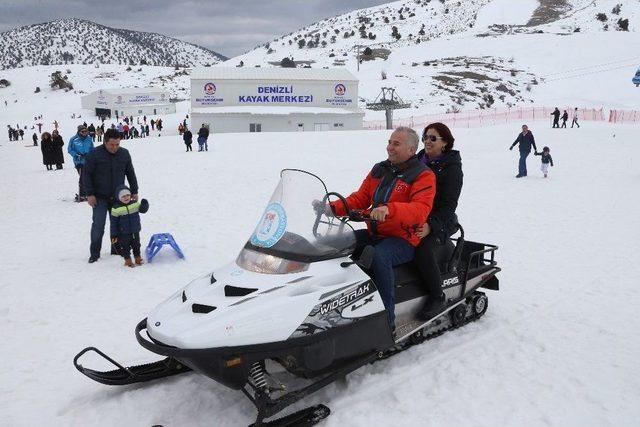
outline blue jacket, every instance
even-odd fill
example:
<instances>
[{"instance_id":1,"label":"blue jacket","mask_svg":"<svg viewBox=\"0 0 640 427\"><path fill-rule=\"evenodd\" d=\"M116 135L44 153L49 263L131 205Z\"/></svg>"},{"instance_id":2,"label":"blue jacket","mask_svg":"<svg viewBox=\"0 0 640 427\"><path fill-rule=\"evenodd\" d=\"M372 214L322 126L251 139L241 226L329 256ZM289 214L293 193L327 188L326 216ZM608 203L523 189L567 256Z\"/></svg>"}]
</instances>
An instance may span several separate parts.
<instances>
[{"instance_id":1,"label":"blue jacket","mask_svg":"<svg viewBox=\"0 0 640 427\"><path fill-rule=\"evenodd\" d=\"M83 137L76 133L69 141L67 151L71 156L76 166L80 165L84 165L86 155L94 149L93 140L89 134Z\"/></svg>"},{"instance_id":2,"label":"blue jacket","mask_svg":"<svg viewBox=\"0 0 640 427\"><path fill-rule=\"evenodd\" d=\"M132 234L137 233L141 231L141 222L139 213L145 213L147 209L141 208L141 201L132 201L126 205L121 203L116 197L116 201L110 211L110 236ZM122 189L129 188L123 185L116 190L116 195Z\"/></svg>"},{"instance_id":3,"label":"blue jacket","mask_svg":"<svg viewBox=\"0 0 640 427\"><path fill-rule=\"evenodd\" d=\"M537 149L533 135L529 130L525 136L521 131L517 138L511 146L512 149L516 144L519 144L519 152L530 152L533 145L534 151L537 151Z\"/></svg>"}]
</instances>

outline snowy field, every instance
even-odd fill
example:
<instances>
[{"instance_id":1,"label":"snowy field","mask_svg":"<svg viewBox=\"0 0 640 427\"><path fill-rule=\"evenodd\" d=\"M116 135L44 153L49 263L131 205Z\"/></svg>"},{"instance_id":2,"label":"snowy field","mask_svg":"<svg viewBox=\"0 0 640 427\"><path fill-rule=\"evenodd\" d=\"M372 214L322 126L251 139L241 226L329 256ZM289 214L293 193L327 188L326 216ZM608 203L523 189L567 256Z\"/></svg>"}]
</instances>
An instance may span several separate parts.
<instances>
[{"instance_id":1,"label":"snowy field","mask_svg":"<svg viewBox=\"0 0 640 427\"><path fill-rule=\"evenodd\" d=\"M529 178L515 180L518 153L507 149L518 133L519 125L455 131L456 147L461 150L465 180L458 212L469 239L498 245L501 291L489 292L489 311L482 319L391 358L361 369L299 403L294 409L316 403L326 403L333 411L323 426L407 425L412 426L635 426L640 416L640 344L638 340L640 295L638 291L640 236L638 189L640 182L638 128L586 123L579 129L557 130L531 124L539 149L548 144L555 163L547 180L541 177L539 157L529 157ZM39 148L25 147L26 142L0 141L0 187L2 191L0 313L2 328L0 378L0 425L5 426L168 426L245 426L254 420L255 410L243 395L193 373L149 384L116 388L96 384L76 371L71 360L84 346L95 345L124 364L136 364L158 359L135 342L134 327L159 302L190 281L234 259L258 220L283 167L303 168L323 176L330 190L347 193L355 189L374 162L385 159L386 131L337 133L239 134L214 135L209 153L187 152L176 136L122 142L132 155L140 186L140 195L150 200L151 210L142 218L144 242L155 232L172 232L188 258L182 262L165 247L152 263L131 270L122 266L122 258L108 255L106 241L99 263L87 265L91 208L71 202L77 187L77 176L67 155L64 171L44 171ZM97 361L86 359L85 366L106 368Z\"/></svg>"}]
</instances>

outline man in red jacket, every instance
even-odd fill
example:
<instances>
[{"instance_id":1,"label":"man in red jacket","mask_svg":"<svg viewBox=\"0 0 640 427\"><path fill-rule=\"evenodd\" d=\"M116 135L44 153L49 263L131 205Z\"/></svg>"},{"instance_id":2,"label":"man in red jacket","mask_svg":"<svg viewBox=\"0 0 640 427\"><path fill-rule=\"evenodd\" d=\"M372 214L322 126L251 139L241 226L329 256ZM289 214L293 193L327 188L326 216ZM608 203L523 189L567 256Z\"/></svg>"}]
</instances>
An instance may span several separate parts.
<instances>
[{"instance_id":1,"label":"man in red jacket","mask_svg":"<svg viewBox=\"0 0 640 427\"><path fill-rule=\"evenodd\" d=\"M395 330L395 300L393 267L413 260L415 246L421 241L416 232L426 220L432 207L436 189L435 174L415 156L419 142L419 137L413 129L406 127L399 127L391 135L387 145L388 159L375 165L366 177L358 190L345 199L350 210L363 210L369 214L372 221L367 221L367 230L356 230L357 248L369 245L375 246L372 268L372 276L389 314L390 326ZM348 214L341 200L330 203L334 214L341 216Z\"/></svg>"}]
</instances>

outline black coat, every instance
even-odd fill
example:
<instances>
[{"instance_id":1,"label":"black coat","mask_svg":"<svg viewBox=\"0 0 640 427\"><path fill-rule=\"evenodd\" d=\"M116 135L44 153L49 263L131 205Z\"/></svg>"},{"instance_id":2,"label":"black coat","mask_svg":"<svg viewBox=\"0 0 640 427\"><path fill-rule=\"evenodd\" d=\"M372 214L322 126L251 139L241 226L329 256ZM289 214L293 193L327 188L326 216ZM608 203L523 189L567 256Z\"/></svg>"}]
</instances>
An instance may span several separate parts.
<instances>
[{"instance_id":1,"label":"black coat","mask_svg":"<svg viewBox=\"0 0 640 427\"><path fill-rule=\"evenodd\" d=\"M183 135L183 140L185 143L186 144L191 144L193 136L191 131L190 130L186 130Z\"/></svg>"},{"instance_id":2,"label":"black coat","mask_svg":"<svg viewBox=\"0 0 640 427\"><path fill-rule=\"evenodd\" d=\"M201 127L198 132L198 136L201 137L208 138L209 134L209 129L205 128L207 127Z\"/></svg>"},{"instance_id":3,"label":"black coat","mask_svg":"<svg viewBox=\"0 0 640 427\"><path fill-rule=\"evenodd\" d=\"M64 164L64 156L63 152L64 142L61 136L57 135L52 137L53 145L53 163L58 164Z\"/></svg>"},{"instance_id":4,"label":"black coat","mask_svg":"<svg viewBox=\"0 0 640 427\"><path fill-rule=\"evenodd\" d=\"M519 152L530 152L533 145L534 152L538 150L535 144L535 140L533 135L531 131L528 131L526 135L521 132L511 146L512 149L516 144L519 144Z\"/></svg>"},{"instance_id":5,"label":"black coat","mask_svg":"<svg viewBox=\"0 0 640 427\"><path fill-rule=\"evenodd\" d=\"M56 163L54 160L54 145L53 141L50 137L46 139L43 138L41 142L41 149L43 157L43 165L52 165Z\"/></svg>"},{"instance_id":6,"label":"black coat","mask_svg":"<svg viewBox=\"0 0 640 427\"><path fill-rule=\"evenodd\" d=\"M427 220L435 236L442 243L450 236L456 232L458 220L455 213L463 184L463 176L460 153L456 150L452 150L444 153L437 159L430 160L427 165L434 173L436 177L436 193L432 209ZM420 160L424 158L424 149L418 153Z\"/></svg>"},{"instance_id":7,"label":"black coat","mask_svg":"<svg viewBox=\"0 0 640 427\"><path fill-rule=\"evenodd\" d=\"M97 147L87 154L83 170L83 176L84 188L87 196L95 196L102 199L113 201L116 189L123 184L126 176L132 194L138 194L138 184L129 151L123 148L119 148L114 155L109 153L103 144Z\"/></svg>"}]
</instances>

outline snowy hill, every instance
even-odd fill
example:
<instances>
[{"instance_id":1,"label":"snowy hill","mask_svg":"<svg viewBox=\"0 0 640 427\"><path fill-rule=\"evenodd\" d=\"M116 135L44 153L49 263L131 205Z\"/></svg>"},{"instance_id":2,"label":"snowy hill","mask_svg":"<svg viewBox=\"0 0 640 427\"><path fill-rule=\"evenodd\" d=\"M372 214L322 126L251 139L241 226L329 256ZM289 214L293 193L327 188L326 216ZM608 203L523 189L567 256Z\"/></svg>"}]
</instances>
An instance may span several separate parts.
<instances>
[{"instance_id":1,"label":"snowy hill","mask_svg":"<svg viewBox=\"0 0 640 427\"><path fill-rule=\"evenodd\" d=\"M381 86L395 87L402 98L412 102L414 110L398 111L398 115L413 115L420 112L514 106L530 103L553 102L558 92L557 85L545 85L547 81L570 77L560 73L578 68L600 71L611 63L628 67L619 73L593 75L596 80L620 81L621 86L628 86L640 59L637 55L640 36L636 31L640 26L640 2L624 2L605 0L522 1L492 0L474 0L462 2L449 0L398 1L323 20L290 34L281 37L226 62L231 65L258 66L278 66L283 57L293 58L299 66L324 67L347 67L360 78L362 100L372 101L378 94ZM598 97L585 100L583 92L579 98L565 101L596 105ZM580 85L598 88L604 87L601 83L592 84L582 80ZM590 55L583 55L585 42L589 44ZM359 51L361 62L359 70L356 58Z\"/></svg>"},{"instance_id":2,"label":"snowy hill","mask_svg":"<svg viewBox=\"0 0 640 427\"><path fill-rule=\"evenodd\" d=\"M4 69L38 65L73 64L119 64L169 66L198 66L215 64L226 59L223 55L201 47L159 34L111 28L88 21L73 18L53 21L45 23L21 27L0 33L0 69Z\"/></svg>"}]
</instances>

